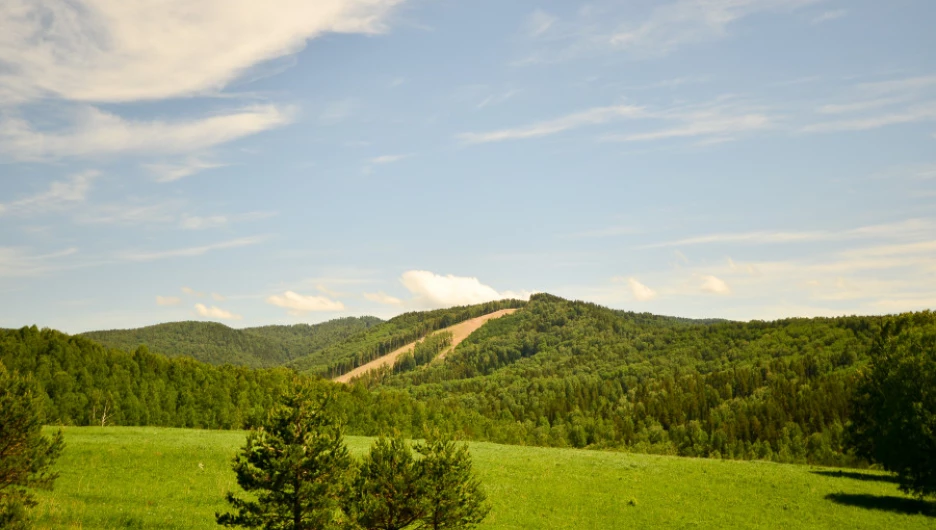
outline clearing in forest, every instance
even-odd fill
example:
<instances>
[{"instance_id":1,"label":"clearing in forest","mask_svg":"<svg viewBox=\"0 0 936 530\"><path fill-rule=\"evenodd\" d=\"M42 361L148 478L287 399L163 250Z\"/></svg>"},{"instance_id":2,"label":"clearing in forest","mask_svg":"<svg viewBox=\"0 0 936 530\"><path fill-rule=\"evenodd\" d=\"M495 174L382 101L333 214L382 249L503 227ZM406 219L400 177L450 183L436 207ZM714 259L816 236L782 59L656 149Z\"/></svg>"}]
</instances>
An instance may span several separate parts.
<instances>
[{"instance_id":1,"label":"clearing in forest","mask_svg":"<svg viewBox=\"0 0 936 530\"><path fill-rule=\"evenodd\" d=\"M440 353L437 359L443 358L472 333L478 329L489 320L510 314L518 309L512 308L498 311L470 319L454 325L436 331L431 334L448 331L452 333L452 344ZM358 367L351 371L334 378L335 382L347 383L367 372L385 366L392 366L405 353L413 350L417 341L414 341L385 355Z\"/></svg>"}]
</instances>

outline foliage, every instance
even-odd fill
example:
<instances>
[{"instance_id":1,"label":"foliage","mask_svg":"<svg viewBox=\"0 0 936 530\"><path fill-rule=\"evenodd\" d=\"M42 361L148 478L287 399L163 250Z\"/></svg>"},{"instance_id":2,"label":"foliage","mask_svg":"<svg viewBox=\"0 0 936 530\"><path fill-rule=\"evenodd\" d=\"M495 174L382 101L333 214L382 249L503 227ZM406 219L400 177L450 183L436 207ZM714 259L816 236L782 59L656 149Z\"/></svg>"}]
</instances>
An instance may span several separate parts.
<instances>
[{"instance_id":1,"label":"foliage","mask_svg":"<svg viewBox=\"0 0 936 530\"><path fill-rule=\"evenodd\" d=\"M472 470L472 464L467 445L459 445L450 439L432 435L424 444L416 446L416 451L424 457L421 461L421 477L425 485L424 497L425 513L423 517L424 527L434 530L472 528L479 524L488 515L490 508L486 502L486 496Z\"/></svg>"},{"instance_id":2,"label":"foliage","mask_svg":"<svg viewBox=\"0 0 936 530\"><path fill-rule=\"evenodd\" d=\"M346 510L358 526L370 530L401 530L406 528L451 529L471 529L484 520L490 510L482 487L472 470L471 456L466 445L459 445L450 439L434 434L424 443L415 445L415 451L423 457L415 460L408 442L398 435L390 439L382 437L378 438L360 464Z\"/></svg>"},{"instance_id":3,"label":"foliage","mask_svg":"<svg viewBox=\"0 0 936 530\"><path fill-rule=\"evenodd\" d=\"M330 408L330 396L316 393L311 387L299 387L296 392L286 395L282 404L273 409L259 428L250 432L245 446L237 456L233 467L240 487L245 491L253 494L253 498L240 498L229 492L226 498L235 511L217 515L217 522L225 526L253 528L293 530L340 528L338 504L351 462L343 440L342 430Z\"/></svg>"},{"instance_id":4,"label":"foliage","mask_svg":"<svg viewBox=\"0 0 936 530\"><path fill-rule=\"evenodd\" d=\"M359 465L352 487L345 502L346 510L355 524L366 529L401 530L412 525L424 515L424 485L421 463L415 460L407 442L400 437L388 438L380 437L374 443Z\"/></svg>"},{"instance_id":5,"label":"foliage","mask_svg":"<svg viewBox=\"0 0 936 530\"><path fill-rule=\"evenodd\" d=\"M383 322L375 317L346 317L318 324L275 325L241 329L233 329L220 323L197 321L175 322L134 329L86 332L82 335L103 344L108 347L131 351L144 344L151 350L171 357L188 356L200 361L218 365L231 364L255 367L266 367L282 365L294 359L312 354Z\"/></svg>"},{"instance_id":6,"label":"foliage","mask_svg":"<svg viewBox=\"0 0 936 530\"><path fill-rule=\"evenodd\" d=\"M42 421L39 401L36 397L36 390L32 381L8 372L0 362L0 528L26 528L28 524L25 508L36 504L30 489L36 488L51 489L57 474L51 471L51 467L63 449L63 435L59 431L49 439L41 433Z\"/></svg>"},{"instance_id":7,"label":"foliage","mask_svg":"<svg viewBox=\"0 0 936 530\"><path fill-rule=\"evenodd\" d=\"M871 361L855 395L854 403L855 409L849 430L850 438L859 454L882 464L885 469L897 473L901 490L923 496L936 494L936 322L929 312L895 319L885 326L873 347Z\"/></svg>"},{"instance_id":8,"label":"foliage","mask_svg":"<svg viewBox=\"0 0 936 530\"><path fill-rule=\"evenodd\" d=\"M396 373L413 370L418 367L429 363L435 359L440 353L452 345L453 336L450 331L433 333L414 345L413 350L402 355L394 364L392 371Z\"/></svg>"},{"instance_id":9,"label":"foliage","mask_svg":"<svg viewBox=\"0 0 936 530\"><path fill-rule=\"evenodd\" d=\"M253 370L245 367L213 366L184 357L170 359L150 352L144 346L131 353L106 348L84 337L66 335L53 330L25 327L18 330L0 330L0 360L11 370L31 375L37 386L36 395L43 403L49 423L72 425L149 425L214 428L242 428L263 415L291 383L293 376L287 369Z\"/></svg>"}]
</instances>

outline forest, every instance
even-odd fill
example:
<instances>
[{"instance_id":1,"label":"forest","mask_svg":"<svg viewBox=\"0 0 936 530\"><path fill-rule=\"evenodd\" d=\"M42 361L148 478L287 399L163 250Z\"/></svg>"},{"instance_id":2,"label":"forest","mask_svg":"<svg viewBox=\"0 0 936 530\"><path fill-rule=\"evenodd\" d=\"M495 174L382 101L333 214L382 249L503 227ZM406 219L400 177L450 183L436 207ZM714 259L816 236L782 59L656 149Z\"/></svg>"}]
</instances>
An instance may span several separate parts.
<instances>
[{"instance_id":1,"label":"forest","mask_svg":"<svg viewBox=\"0 0 936 530\"><path fill-rule=\"evenodd\" d=\"M791 319L768 322L697 321L614 310L539 293L512 315L489 321L440 361L433 358L447 346L445 333L432 335L392 369L345 386L322 379L315 373L334 373L470 316L502 308L501 303L410 314L371 327L331 345L296 366L261 369L229 365L214 366L185 357L167 358L141 346L129 351L105 347L89 339L33 327L0 332L0 361L11 370L32 375L44 391L49 422L70 425L136 425L238 428L246 426L285 389L299 381L317 378L319 386L335 391L349 434L376 435L395 429L406 435L417 435L428 427L469 439L523 445L600 448L673 455L840 465L866 465L846 448L845 431L852 418L851 401L875 338L886 323L936 330L936 315L928 311L891 316Z\"/></svg>"}]
</instances>

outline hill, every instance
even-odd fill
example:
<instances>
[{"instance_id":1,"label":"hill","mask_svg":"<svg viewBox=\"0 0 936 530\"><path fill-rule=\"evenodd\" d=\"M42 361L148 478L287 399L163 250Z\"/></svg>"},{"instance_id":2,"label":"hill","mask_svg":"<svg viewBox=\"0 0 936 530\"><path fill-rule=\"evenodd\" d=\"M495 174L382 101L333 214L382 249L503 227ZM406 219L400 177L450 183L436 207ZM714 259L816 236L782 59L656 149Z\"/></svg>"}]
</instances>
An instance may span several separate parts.
<instances>
[{"instance_id":1,"label":"hill","mask_svg":"<svg viewBox=\"0 0 936 530\"><path fill-rule=\"evenodd\" d=\"M217 365L226 363L254 367L266 367L282 365L294 359L309 355L383 322L379 318L366 316L341 318L318 324L274 325L240 329L234 329L216 322L189 321L160 324L136 329L96 331L81 334L109 347L130 351L141 345L145 345L151 350L171 357L188 356L197 360Z\"/></svg>"},{"instance_id":2,"label":"hill","mask_svg":"<svg viewBox=\"0 0 936 530\"><path fill-rule=\"evenodd\" d=\"M932 528L936 511L932 502L917 501L900 493L889 475L759 462L738 462L641 455L615 452L509 446L486 443L470 443L473 464L492 504L492 511L479 529L704 528L753 528L776 529L819 528ZM82 528L88 530L119 528L154 529L217 529L213 513L227 509L223 495L236 485L231 463L234 454L244 443L244 432L145 428L65 428L66 450L56 467L61 474L53 492L38 492L38 506L33 509L37 528ZM346 441L353 455L360 456L374 440L349 436Z\"/></svg>"}]
</instances>

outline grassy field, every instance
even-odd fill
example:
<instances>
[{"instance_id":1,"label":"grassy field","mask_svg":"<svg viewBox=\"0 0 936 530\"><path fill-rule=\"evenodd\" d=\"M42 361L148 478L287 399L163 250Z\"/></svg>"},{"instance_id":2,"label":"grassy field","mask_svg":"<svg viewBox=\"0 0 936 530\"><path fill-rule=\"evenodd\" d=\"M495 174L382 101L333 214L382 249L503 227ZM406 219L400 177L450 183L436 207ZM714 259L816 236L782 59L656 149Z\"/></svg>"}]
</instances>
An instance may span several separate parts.
<instances>
[{"instance_id":1,"label":"grassy field","mask_svg":"<svg viewBox=\"0 0 936 530\"><path fill-rule=\"evenodd\" d=\"M665 457L567 449L532 448L472 442L471 449L477 471L485 484L493 509L482 528L580 529L599 528L936 528L936 506L904 497L889 477L872 473L757 462L741 462ZM182 529L215 528L213 513L226 508L222 496L235 485L229 463L244 440L244 432L109 427L105 428L65 428L66 450L57 466L61 474L53 492L41 494L34 512L38 528L113 529ZM348 437L349 448L358 455L369 447L371 439Z\"/></svg>"}]
</instances>

